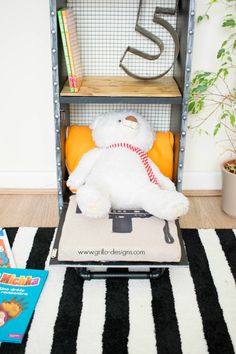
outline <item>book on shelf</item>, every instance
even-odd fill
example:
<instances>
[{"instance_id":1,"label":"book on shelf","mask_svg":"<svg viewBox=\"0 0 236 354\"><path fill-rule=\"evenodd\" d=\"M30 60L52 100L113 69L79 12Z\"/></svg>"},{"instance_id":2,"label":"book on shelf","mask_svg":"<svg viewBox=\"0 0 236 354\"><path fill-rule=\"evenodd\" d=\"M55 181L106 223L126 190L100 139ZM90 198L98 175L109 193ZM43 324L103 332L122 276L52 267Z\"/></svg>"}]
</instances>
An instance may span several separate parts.
<instances>
[{"instance_id":1,"label":"book on shelf","mask_svg":"<svg viewBox=\"0 0 236 354\"><path fill-rule=\"evenodd\" d=\"M42 270L22 269L12 268L2 269L0 271L0 342L21 343L29 323L46 280L49 271Z\"/></svg>"},{"instance_id":2,"label":"book on shelf","mask_svg":"<svg viewBox=\"0 0 236 354\"><path fill-rule=\"evenodd\" d=\"M75 19L72 10L68 8L64 8L59 10L58 11L58 17L62 40L65 57L70 89L70 92L78 92L80 88L82 81L82 67L80 57L80 52L78 42Z\"/></svg>"},{"instance_id":3,"label":"book on shelf","mask_svg":"<svg viewBox=\"0 0 236 354\"><path fill-rule=\"evenodd\" d=\"M66 66L68 77L69 84L70 90L71 93L75 92L74 83L73 77L72 76L71 67L68 50L67 43L64 26L62 14L62 10L58 10L57 12L59 25L60 30L64 54L65 58Z\"/></svg>"},{"instance_id":4,"label":"book on shelf","mask_svg":"<svg viewBox=\"0 0 236 354\"><path fill-rule=\"evenodd\" d=\"M15 264L13 256L8 239L8 238L4 229L0 228L0 269L3 268L8 268L15 267Z\"/></svg>"},{"instance_id":5,"label":"book on shelf","mask_svg":"<svg viewBox=\"0 0 236 354\"><path fill-rule=\"evenodd\" d=\"M62 10L62 14L64 26L64 29L66 37L68 51L71 68L72 75L75 91L76 92L78 92L80 88L82 81L82 69L80 57L80 52L78 42L75 19L71 8L63 8Z\"/></svg>"}]
</instances>

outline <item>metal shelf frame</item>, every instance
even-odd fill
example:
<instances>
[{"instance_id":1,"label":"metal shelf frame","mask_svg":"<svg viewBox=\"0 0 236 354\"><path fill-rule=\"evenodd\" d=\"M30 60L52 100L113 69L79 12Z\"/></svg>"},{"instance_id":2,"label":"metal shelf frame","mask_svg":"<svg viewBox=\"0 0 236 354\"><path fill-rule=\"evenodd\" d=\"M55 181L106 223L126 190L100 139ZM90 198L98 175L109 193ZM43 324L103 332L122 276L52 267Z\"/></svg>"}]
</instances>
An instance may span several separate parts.
<instances>
[{"instance_id":1,"label":"metal shelf frame","mask_svg":"<svg viewBox=\"0 0 236 354\"><path fill-rule=\"evenodd\" d=\"M63 59L62 46L58 38L59 32L57 21L57 10L66 6L67 2L64 0L50 0L50 22L51 44L52 68L53 96L56 145L57 180L59 213L61 214L64 203L63 196L65 195L65 191L63 179L64 161L63 157L64 151L61 137L63 128L69 122L65 123L65 116L63 112L68 111L68 105L71 103L75 104L100 103L124 103L147 104L168 104L172 105L171 120L171 130L174 132L177 145L175 160L176 169L175 174L175 180L178 192L182 190L182 182L186 139L188 102L191 74L192 56L195 15L195 0L179 0L176 29L180 35L180 52L179 57L174 67L174 77L182 94L182 97L102 97L95 96L91 97L70 97L60 96L60 92L66 79L66 72L62 70L62 61Z\"/></svg>"},{"instance_id":2,"label":"metal shelf frame","mask_svg":"<svg viewBox=\"0 0 236 354\"><path fill-rule=\"evenodd\" d=\"M69 96L61 96L60 99L60 103L69 104L124 104L177 104L181 104L182 102L182 97L132 97L122 96L118 97L114 96L85 96L81 97Z\"/></svg>"}]
</instances>

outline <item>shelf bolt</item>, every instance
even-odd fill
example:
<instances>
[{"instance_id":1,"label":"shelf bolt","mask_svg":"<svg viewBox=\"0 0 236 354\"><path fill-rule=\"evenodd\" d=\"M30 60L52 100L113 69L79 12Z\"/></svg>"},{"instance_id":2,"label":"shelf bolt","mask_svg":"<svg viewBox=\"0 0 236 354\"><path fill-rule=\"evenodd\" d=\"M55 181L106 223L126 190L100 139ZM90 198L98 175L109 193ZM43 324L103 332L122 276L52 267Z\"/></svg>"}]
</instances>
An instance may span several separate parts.
<instances>
[{"instance_id":1,"label":"shelf bolt","mask_svg":"<svg viewBox=\"0 0 236 354\"><path fill-rule=\"evenodd\" d=\"M59 161L57 165L60 166L61 164Z\"/></svg>"},{"instance_id":2,"label":"shelf bolt","mask_svg":"<svg viewBox=\"0 0 236 354\"><path fill-rule=\"evenodd\" d=\"M182 168L183 166L183 164L181 162L179 165L179 168Z\"/></svg>"},{"instance_id":3,"label":"shelf bolt","mask_svg":"<svg viewBox=\"0 0 236 354\"><path fill-rule=\"evenodd\" d=\"M57 84L56 80L53 84L54 84L55 87Z\"/></svg>"},{"instance_id":4,"label":"shelf bolt","mask_svg":"<svg viewBox=\"0 0 236 354\"><path fill-rule=\"evenodd\" d=\"M178 183L182 183L182 180L180 179L178 179Z\"/></svg>"},{"instance_id":5,"label":"shelf bolt","mask_svg":"<svg viewBox=\"0 0 236 354\"><path fill-rule=\"evenodd\" d=\"M62 207L60 205L59 209L62 210Z\"/></svg>"},{"instance_id":6,"label":"shelf bolt","mask_svg":"<svg viewBox=\"0 0 236 354\"><path fill-rule=\"evenodd\" d=\"M191 12L191 16L194 16L195 15L195 11L192 10Z\"/></svg>"},{"instance_id":7,"label":"shelf bolt","mask_svg":"<svg viewBox=\"0 0 236 354\"><path fill-rule=\"evenodd\" d=\"M191 54L192 52L191 48L190 50L189 48L188 53Z\"/></svg>"},{"instance_id":8,"label":"shelf bolt","mask_svg":"<svg viewBox=\"0 0 236 354\"><path fill-rule=\"evenodd\" d=\"M54 103L57 104L58 102L58 100L55 100Z\"/></svg>"},{"instance_id":9,"label":"shelf bolt","mask_svg":"<svg viewBox=\"0 0 236 354\"><path fill-rule=\"evenodd\" d=\"M59 146L55 148L57 149L55 150L58 150L59 152L60 148Z\"/></svg>"},{"instance_id":10,"label":"shelf bolt","mask_svg":"<svg viewBox=\"0 0 236 354\"><path fill-rule=\"evenodd\" d=\"M189 83L186 83L186 87L189 87Z\"/></svg>"},{"instance_id":11,"label":"shelf bolt","mask_svg":"<svg viewBox=\"0 0 236 354\"><path fill-rule=\"evenodd\" d=\"M54 66L53 69L55 72L57 70L57 66Z\"/></svg>"},{"instance_id":12,"label":"shelf bolt","mask_svg":"<svg viewBox=\"0 0 236 354\"><path fill-rule=\"evenodd\" d=\"M181 136L183 136L187 135L186 134L185 130L184 132L183 130L181 134L183 135Z\"/></svg>"},{"instance_id":13,"label":"shelf bolt","mask_svg":"<svg viewBox=\"0 0 236 354\"><path fill-rule=\"evenodd\" d=\"M56 53L56 49L54 47L52 50L53 53Z\"/></svg>"},{"instance_id":14,"label":"shelf bolt","mask_svg":"<svg viewBox=\"0 0 236 354\"><path fill-rule=\"evenodd\" d=\"M187 116L185 114L183 117L183 120L186 120L187 118Z\"/></svg>"},{"instance_id":15,"label":"shelf bolt","mask_svg":"<svg viewBox=\"0 0 236 354\"><path fill-rule=\"evenodd\" d=\"M189 33L191 35L193 35L193 30L190 30Z\"/></svg>"},{"instance_id":16,"label":"shelf bolt","mask_svg":"<svg viewBox=\"0 0 236 354\"><path fill-rule=\"evenodd\" d=\"M185 70L188 72L190 72L190 68L189 67Z\"/></svg>"},{"instance_id":17,"label":"shelf bolt","mask_svg":"<svg viewBox=\"0 0 236 354\"><path fill-rule=\"evenodd\" d=\"M55 14L55 12L53 11L51 11L51 16L54 16Z\"/></svg>"},{"instance_id":18,"label":"shelf bolt","mask_svg":"<svg viewBox=\"0 0 236 354\"><path fill-rule=\"evenodd\" d=\"M180 149L181 152L184 152L185 149L182 147Z\"/></svg>"},{"instance_id":19,"label":"shelf bolt","mask_svg":"<svg viewBox=\"0 0 236 354\"><path fill-rule=\"evenodd\" d=\"M63 193L60 191L57 193L60 195Z\"/></svg>"},{"instance_id":20,"label":"shelf bolt","mask_svg":"<svg viewBox=\"0 0 236 354\"><path fill-rule=\"evenodd\" d=\"M185 105L188 105L188 100L186 100L185 103Z\"/></svg>"},{"instance_id":21,"label":"shelf bolt","mask_svg":"<svg viewBox=\"0 0 236 354\"><path fill-rule=\"evenodd\" d=\"M57 129L56 132L59 133L59 129Z\"/></svg>"},{"instance_id":22,"label":"shelf bolt","mask_svg":"<svg viewBox=\"0 0 236 354\"><path fill-rule=\"evenodd\" d=\"M52 29L51 32L53 34L57 33L56 32L55 29Z\"/></svg>"},{"instance_id":23,"label":"shelf bolt","mask_svg":"<svg viewBox=\"0 0 236 354\"><path fill-rule=\"evenodd\" d=\"M57 115L55 115L55 118L58 119L60 117Z\"/></svg>"}]
</instances>

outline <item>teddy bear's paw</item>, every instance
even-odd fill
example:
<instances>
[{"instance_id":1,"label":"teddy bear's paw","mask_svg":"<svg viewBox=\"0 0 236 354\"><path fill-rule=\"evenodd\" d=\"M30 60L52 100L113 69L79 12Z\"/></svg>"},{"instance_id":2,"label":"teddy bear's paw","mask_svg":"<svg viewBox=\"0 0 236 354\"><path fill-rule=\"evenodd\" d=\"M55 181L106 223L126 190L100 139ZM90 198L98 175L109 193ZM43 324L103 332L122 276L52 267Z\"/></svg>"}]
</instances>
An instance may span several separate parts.
<instances>
[{"instance_id":1,"label":"teddy bear's paw","mask_svg":"<svg viewBox=\"0 0 236 354\"><path fill-rule=\"evenodd\" d=\"M141 196L142 202L142 207L151 214L159 218L164 219L169 221L174 220L183 215L187 213L188 209L188 199L182 194L178 192L174 191L162 190L158 189L155 185L151 185Z\"/></svg>"},{"instance_id":2,"label":"teddy bear's paw","mask_svg":"<svg viewBox=\"0 0 236 354\"><path fill-rule=\"evenodd\" d=\"M77 192L77 194L76 199L79 207L82 213L83 214L89 217L96 218L101 218L107 216L110 210L111 206L110 200L109 200L108 196L97 189L97 188L89 186L82 186Z\"/></svg>"},{"instance_id":3,"label":"teddy bear's paw","mask_svg":"<svg viewBox=\"0 0 236 354\"><path fill-rule=\"evenodd\" d=\"M79 187L83 184L83 181L81 179L80 180L76 174L72 173L69 177L67 181L67 183L66 183L69 188L77 189Z\"/></svg>"},{"instance_id":4,"label":"teddy bear's paw","mask_svg":"<svg viewBox=\"0 0 236 354\"><path fill-rule=\"evenodd\" d=\"M172 198L167 198L165 206L165 211L164 209L165 215L165 219L171 221L171 220L175 220L181 216L186 214L188 211L189 207L189 203L187 198L182 194L178 192L174 192Z\"/></svg>"}]
</instances>

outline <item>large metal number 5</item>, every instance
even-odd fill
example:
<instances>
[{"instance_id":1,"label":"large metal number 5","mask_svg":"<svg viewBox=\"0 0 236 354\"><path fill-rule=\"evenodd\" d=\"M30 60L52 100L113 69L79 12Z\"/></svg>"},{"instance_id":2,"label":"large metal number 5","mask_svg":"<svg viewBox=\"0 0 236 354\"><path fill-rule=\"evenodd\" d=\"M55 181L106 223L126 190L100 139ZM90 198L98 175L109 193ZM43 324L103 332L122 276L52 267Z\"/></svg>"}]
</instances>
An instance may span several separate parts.
<instances>
[{"instance_id":1,"label":"large metal number 5","mask_svg":"<svg viewBox=\"0 0 236 354\"><path fill-rule=\"evenodd\" d=\"M140 0L138 10L136 23L135 30L145 37L149 39L157 45L159 49L158 54L152 55L139 50L133 47L128 46L123 55L120 61L120 67L130 76L138 79L149 80L157 79L165 75L170 71L174 64L178 56L179 52L179 40L178 35L175 29L165 20L158 15L162 14L175 15L178 5L178 0L176 0L176 5L174 9L161 7L156 7L153 19L153 22L160 25L166 29L170 34L174 42L175 47L174 58L172 63L170 67L160 74L153 76L141 76L137 74L131 72L124 64L124 60L127 53L131 53L142 58L149 60L157 60L162 54L164 50L164 45L163 41L151 32L139 25L139 18L142 4L142 0Z\"/></svg>"}]
</instances>

